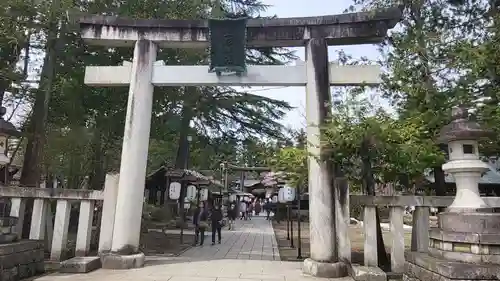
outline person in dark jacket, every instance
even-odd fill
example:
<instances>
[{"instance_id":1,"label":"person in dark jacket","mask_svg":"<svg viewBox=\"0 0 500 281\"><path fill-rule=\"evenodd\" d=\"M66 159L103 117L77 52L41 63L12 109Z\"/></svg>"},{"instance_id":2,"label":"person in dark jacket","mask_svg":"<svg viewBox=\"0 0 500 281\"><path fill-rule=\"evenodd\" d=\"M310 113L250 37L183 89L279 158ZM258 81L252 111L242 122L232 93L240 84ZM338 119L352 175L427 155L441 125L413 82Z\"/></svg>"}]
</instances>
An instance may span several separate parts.
<instances>
[{"instance_id":1,"label":"person in dark jacket","mask_svg":"<svg viewBox=\"0 0 500 281\"><path fill-rule=\"evenodd\" d=\"M196 246L199 240L201 246L203 245L205 236L205 232L208 225L207 223L208 217L208 213L205 208L204 202L200 202L198 207L195 211L193 215L193 223L195 226L195 239L194 246Z\"/></svg>"},{"instance_id":2,"label":"person in dark jacket","mask_svg":"<svg viewBox=\"0 0 500 281\"><path fill-rule=\"evenodd\" d=\"M228 218L228 230L230 230L233 228L234 222L236 219L238 211L237 208L236 204L232 203L231 203L228 210L227 214Z\"/></svg>"},{"instance_id":3,"label":"person in dark jacket","mask_svg":"<svg viewBox=\"0 0 500 281\"><path fill-rule=\"evenodd\" d=\"M221 244L221 232L223 215L219 205L214 205L213 210L212 208L211 218L212 238L212 245L215 245L215 237L217 231L218 240L218 243Z\"/></svg>"},{"instance_id":4,"label":"person in dark jacket","mask_svg":"<svg viewBox=\"0 0 500 281\"><path fill-rule=\"evenodd\" d=\"M260 199L256 200L255 199L254 209L255 215L258 216L259 216L259 215L261 211L261 206L262 208L260 201Z\"/></svg>"},{"instance_id":5,"label":"person in dark jacket","mask_svg":"<svg viewBox=\"0 0 500 281\"><path fill-rule=\"evenodd\" d=\"M271 203L269 199L267 200L266 201L264 205L264 209L266 213L266 220L270 220L271 207Z\"/></svg>"}]
</instances>

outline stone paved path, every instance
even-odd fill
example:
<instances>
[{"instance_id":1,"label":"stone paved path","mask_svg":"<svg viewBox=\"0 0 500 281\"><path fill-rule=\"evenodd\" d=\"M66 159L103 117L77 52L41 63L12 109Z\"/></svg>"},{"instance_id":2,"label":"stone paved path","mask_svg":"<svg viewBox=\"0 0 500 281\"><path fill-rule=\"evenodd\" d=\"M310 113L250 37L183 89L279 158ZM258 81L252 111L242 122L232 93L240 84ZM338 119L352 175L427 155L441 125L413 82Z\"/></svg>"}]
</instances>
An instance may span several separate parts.
<instances>
[{"instance_id":1,"label":"stone paved path","mask_svg":"<svg viewBox=\"0 0 500 281\"><path fill-rule=\"evenodd\" d=\"M234 230L230 230L224 229L222 233L222 243L211 246L211 234L206 235L204 246L198 247L194 247L185 252L182 256L195 259L222 259L265 260L279 260L279 252L271 223L263 217L255 217L251 220L237 220Z\"/></svg>"},{"instance_id":2,"label":"stone paved path","mask_svg":"<svg viewBox=\"0 0 500 281\"><path fill-rule=\"evenodd\" d=\"M144 281L285 281L328 280L326 279L303 276L301 272L301 262L280 262L276 242L271 224L262 217L255 217L250 221L237 221L235 231L229 231L224 229L222 234L223 244L211 246L211 234L207 235L204 246L192 248L183 253L180 257L148 257L144 268L117 271L113 270L98 270L87 274L77 275L70 275L54 274L34 279L38 281L60 281L64 280L79 281L135 281L139 280ZM335 280L352 281L349 277Z\"/></svg>"}]
</instances>

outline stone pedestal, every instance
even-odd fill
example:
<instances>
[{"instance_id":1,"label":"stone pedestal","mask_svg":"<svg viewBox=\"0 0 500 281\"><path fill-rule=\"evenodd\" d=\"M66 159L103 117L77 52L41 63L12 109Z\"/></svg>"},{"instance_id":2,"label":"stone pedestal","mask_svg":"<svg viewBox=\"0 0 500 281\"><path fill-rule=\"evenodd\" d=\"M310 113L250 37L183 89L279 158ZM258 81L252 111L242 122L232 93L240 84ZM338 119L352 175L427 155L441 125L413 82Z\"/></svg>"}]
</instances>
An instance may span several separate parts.
<instances>
[{"instance_id":1,"label":"stone pedestal","mask_svg":"<svg viewBox=\"0 0 500 281\"><path fill-rule=\"evenodd\" d=\"M430 244L428 253L422 253L412 252L407 254L406 258L404 280L413 281L419 280L423 281L436 280L445 281L454 279L465 280L500 280L500 213L468 213L446 212L439 215L439 227L429 231Z\"/></svg>"},{"instance_id":2,"label":"stone pedestal","mask_svg":"<svg viewBox=\"0 0 500 281\"><path fill-rule=\"evenodd\" d=\"M44 245L43 241L36 241L28 240L26 241L22 241L0 245L0 280L5 281L16 281L35 276L44 272Z\"/></svg>"},{"instance_id":3,"label":"stone pedestal","mask_svg":"<svg viewBox=\"0 0 500 281\"><path fill-rule=\"evenodd\" d=\"M329 263L315 261L315 260L309 258L304 260L302 270L304 274L310 275L315 277L326 278L338 278L347 276L348 267L345 263L341 262L327 262Z\"/></svg>"},{"instance_id":4,"label":"stone pedestal","mask_svg":"<svg viewBox=\"0 0 500 281\"><path fill-rule=\"evenodd\" d=\"M144 266L145 260L145 254L141 253L126 255L117 254L113 253L108 253L106 254L102 254L101 257L102 268L107 269L124 269L139 268Z\"/></svg>"},{"instance_id":5,"label":"stone pedestal","mask_svg":"<svg viewBox=\"0 0 500 281\"><path fill-rule=\"evenodd\" d=\"M0 244L2 244L11 243L16 241L18 237L14 228L17 224L18 219L15 217L1 217L0 220Z\"/></svg>"},{"instance_id":6,"label":"stone pedestal","mask_svg":"<svg viewBox=\"0 0 500 281\"><path fill-rule=\"evenodd\" d=\"M61 262L59 272L64 273L87 273L95 270L101 268L101 262L100 257L75 257L68 260Z\"/></svg>"}]
</instances>

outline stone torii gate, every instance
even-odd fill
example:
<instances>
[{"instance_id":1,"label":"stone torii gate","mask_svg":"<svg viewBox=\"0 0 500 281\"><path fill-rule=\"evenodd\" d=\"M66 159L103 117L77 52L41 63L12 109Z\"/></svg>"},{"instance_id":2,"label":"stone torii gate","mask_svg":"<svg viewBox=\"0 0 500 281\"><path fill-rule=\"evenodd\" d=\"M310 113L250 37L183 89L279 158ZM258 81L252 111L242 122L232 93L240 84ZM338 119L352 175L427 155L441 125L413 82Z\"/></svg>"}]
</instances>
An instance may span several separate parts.
<instances>
[{"instance_id":1,"label":"stone torii gate","mask_svg":"<svg viewBox=\"0 0 500 281\"><path fill-rule=\"evenodd\" d=\"M208 66L166 66L155 61L158 48L207 48L209 31L207 20L138 20L101 16L88 16L80 20L81 36L88 44L115 47L135 47L133 61L122 66L90 66L86 69L85 84L95 86L129 86L129 93L122 151L115 220L110 253L102 258L104 268L127 268L143 266L145 256L138 250L153 97L153 87L158 86L196 86L200 85L251 86L305 86L307 91L306 108L308 149L312 155L309 160L310 234L311 257L304 262L304 273L324 277L335 277L346 276L346 267L344 261L350 261L350 245L347 230L349 221L348 204L348 192L332 189L332 170L324 159L316 156L322 155L319 125L323 124L330 109L330 86L379 84L380 69L375 66L341 66L329 63L327 46L332 45L347 45L377 43L383 40L388 29L394 27L401 15L400 10L396 8L376 13L355 13L317 17L266 19L250 19L247 23L247 47L306 47L306 65L288 66L249 66L247 73L241 76L218 76L214 73L208 73Z\"/></svg>"}]
</instances>

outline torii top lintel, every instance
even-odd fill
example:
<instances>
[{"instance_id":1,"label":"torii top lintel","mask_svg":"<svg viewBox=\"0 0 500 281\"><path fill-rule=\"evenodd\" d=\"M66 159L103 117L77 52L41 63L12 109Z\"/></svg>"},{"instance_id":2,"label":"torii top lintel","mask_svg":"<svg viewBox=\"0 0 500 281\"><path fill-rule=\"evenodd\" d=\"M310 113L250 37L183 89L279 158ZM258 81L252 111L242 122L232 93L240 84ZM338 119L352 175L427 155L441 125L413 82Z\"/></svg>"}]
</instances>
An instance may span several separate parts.
<instances>
[{"instance_id":1,"label":"torii top lintel","mask_svg":"<svg viewBox=\"0 0 500 281\"><path fill-rule=\"evenodd\" d=\"M308 39L320 37L327 39L328 45L348 45L378 43L382 41L386 34L387 30L394 27L401 17L401 8L392 8L376 12L365 12L313 17L261 19L250 19L247 23L247 47L293 47L304 46ZM89 44L111 46L132 46L138 39L146 39L156 42L160 47L181 48L203 48L208 46L208 22L204 20L164 20L130 19L118 17L92 15L80 18L81 37Z\"/></svg>"}]
</instances>

